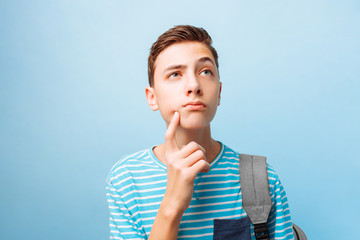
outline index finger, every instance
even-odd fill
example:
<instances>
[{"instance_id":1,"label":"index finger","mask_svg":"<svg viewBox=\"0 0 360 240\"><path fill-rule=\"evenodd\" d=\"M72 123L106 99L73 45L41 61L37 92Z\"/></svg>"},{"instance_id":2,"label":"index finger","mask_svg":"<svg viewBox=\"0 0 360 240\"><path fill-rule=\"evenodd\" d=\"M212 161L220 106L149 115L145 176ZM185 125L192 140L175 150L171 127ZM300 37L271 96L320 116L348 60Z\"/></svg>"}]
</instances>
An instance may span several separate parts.
<instances>
[{"instance_id":1,"label":"index finger","mask_svg":"<svg viewBox=\"0 0 360 240\"><path fill-rule=\"evenodd\" d=\"M177 127L179 124L180 117L178 112L175 112L167 128L167 130L165 134L165 144L167 149L171 151L177 151L179 150L176 143L175 139L175 135Z\"/></svg>"}]
</instances>

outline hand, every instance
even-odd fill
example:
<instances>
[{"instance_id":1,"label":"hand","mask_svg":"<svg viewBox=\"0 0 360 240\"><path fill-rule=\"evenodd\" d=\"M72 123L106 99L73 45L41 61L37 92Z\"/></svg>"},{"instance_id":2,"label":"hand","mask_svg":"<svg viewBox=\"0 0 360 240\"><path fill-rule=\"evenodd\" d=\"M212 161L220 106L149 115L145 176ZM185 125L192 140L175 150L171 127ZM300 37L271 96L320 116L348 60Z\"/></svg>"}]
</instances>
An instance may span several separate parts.
<instances>
[{"instance_id":1,"label":"hand","mask_svg":"<svg viewBox=\"0 0 360 240\"><path fill-rule=\"evenodd\" d=\"M175 112L168 126L165 136L165 153L167 169L167 186L164 198L169 208L176 211L182 215L185 210L189 207L194 188L194 180L199 172L209 172L210 165L205 158L205 149L195 142L191 142L180 149L177 146L175 138L175 133L180 121L180 116L178 112Z\"/></svg>"}]
</instances>

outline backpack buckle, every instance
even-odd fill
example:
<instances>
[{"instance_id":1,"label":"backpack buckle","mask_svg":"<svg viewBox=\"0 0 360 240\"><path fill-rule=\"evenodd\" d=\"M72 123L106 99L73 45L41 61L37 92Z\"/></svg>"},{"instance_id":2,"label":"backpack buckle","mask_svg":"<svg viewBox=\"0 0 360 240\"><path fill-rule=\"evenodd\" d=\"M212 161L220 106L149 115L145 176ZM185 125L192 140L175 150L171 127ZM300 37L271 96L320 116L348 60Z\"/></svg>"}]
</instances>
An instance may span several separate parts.
<instances>
[{"instance_id":1,"label":"backpack buckle","mask_svg":"<svg viewBox=\"0 0 360 240\"><path fill-rule=\"evenodd\" d=\"M254 229L256 240L270 240L268 231L266 222L264 223L254 224Z\"/></svg>"}]
</instances>

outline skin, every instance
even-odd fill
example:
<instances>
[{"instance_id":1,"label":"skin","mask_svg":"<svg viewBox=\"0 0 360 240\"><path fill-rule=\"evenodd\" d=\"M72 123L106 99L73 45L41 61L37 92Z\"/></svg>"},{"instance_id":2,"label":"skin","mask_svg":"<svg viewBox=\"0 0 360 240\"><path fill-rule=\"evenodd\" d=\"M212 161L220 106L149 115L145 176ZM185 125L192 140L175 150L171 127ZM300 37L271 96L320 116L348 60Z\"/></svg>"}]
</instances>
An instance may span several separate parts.
<instances>
[{"instance_id":1,"label":"skin","mask_svg":"<svg viewBox=\"0 0 360 240\"><path fill-rule=\"evenodd\" d=\"M178 230L181 218L185 210L189 207L194 189L194 180L199 172L208 172L212 161L218 154L221 147L219 143L211 138L210 124L214 117L218 106L220 104L221 84L214 57L205 44L198 42L188 42L172 44L160 53L155 63L154 86L145 88L146 98L151 109L155 111L159 110L167 125L164 143L154 148L154 152L157 158L167 166L167 188L156 217L149 238L151 240L166 240L177 239Z\"/></svg>"}]
</instances>

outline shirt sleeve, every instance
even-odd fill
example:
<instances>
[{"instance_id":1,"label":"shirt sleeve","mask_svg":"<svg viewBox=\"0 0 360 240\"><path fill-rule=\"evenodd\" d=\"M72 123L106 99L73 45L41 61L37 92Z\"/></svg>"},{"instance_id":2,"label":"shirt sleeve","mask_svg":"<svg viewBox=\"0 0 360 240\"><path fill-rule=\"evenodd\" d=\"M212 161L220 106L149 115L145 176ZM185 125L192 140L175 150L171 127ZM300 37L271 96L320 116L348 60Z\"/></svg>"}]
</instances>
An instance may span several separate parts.
<instances>
[{"instance_id":1,"label":"shirt sleeve","mask_svg":"<svg viewBox=\"0 0 360 240\"><path fill-rule=\"evenodd\" d=\"M110 239L129 240L143 240L147 239L144 229L139 225L139 221L137 221L130 209L127 207L120 194L114 186L111 181L107 181L106 190L107 200L110 212L109 222L110 230Z\"/></svg>"},{"instance_id":2,"label":"shirt sleeve","mask_svg":"<svg viewBox=\"0 0 360 240\"><path fill-rule=\"evenodd\" d=\"M270 235L270 239L281 240L287 240L294 239L290 210L286 193L277 175L270 165L269 167L268 165L269 185L272 202L272 209L271 209L268 221L268 230Z\"/></svg>"}]
</instances>

